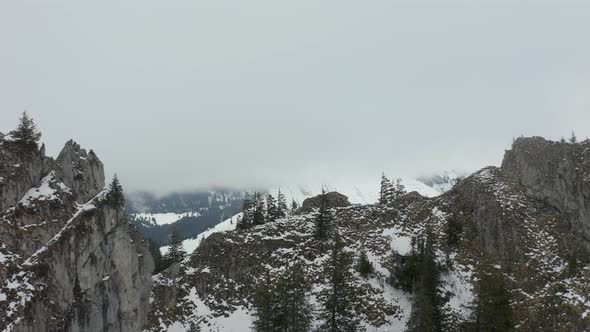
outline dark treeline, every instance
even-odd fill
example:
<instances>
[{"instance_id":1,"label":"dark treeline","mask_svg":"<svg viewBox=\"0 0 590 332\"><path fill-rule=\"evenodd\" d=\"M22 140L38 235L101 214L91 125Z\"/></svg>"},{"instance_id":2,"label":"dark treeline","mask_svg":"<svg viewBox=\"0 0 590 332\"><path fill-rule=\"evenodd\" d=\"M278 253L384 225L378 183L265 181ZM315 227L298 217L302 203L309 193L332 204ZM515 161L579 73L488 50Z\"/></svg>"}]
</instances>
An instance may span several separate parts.
<instances>
[{"instance_id":1,"label":"dark treeline","mask_svg":"<svg viewBox=\"0 0 590 332\"><path fill-rule=\"evenodd\" d=\"M286 216L289 212L289 210L285 196L279 188L276 199L270 192L265 198L264 195L256 191L254 194L246 193L244 198L242 212L243 213L242 217L238 219L237 226L238 229L247 229L257 225L261 225L270 222L274 222ZM296 204L294 201L292 205L296 209Z\"/></svg>"}]
</instances>

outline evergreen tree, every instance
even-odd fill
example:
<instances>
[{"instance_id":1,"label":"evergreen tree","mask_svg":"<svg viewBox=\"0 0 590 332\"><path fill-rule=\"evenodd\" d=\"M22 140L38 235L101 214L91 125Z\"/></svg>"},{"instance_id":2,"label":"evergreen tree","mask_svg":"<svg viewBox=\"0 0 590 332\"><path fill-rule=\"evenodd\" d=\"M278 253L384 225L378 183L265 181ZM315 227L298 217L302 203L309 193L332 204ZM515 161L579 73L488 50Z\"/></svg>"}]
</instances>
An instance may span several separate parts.
<instances>
[{"instance_id":1,"label":"evergreen tree","mask_svg":"<svg viewBox=\"0 0 590 332\"><path fill-rule=\"evenodd\" d=\"M176 225L173 225L169 245L169 249L165 256L165 261L168 266L177 262L181 262L185 258L186 254L183 247Z\"/></svg>"},{"instance_id":2,"label":"evergreen tree","mask_svg":"<svg viewBox=\"0 0 590 332\"><path fill-rule=\"evenodd\" d=\"M362 277L366 278L375 271L372 264L369 260L367 256L366 252L364 249L360 251L359 260L357 264L357 270L361 275Z\"/></svg>"},{"instance_id":3,"label":"evergreen tree","mask_svg":"<svg viewBox=\"0 0 590 332\"><path fill-rule=\"evenodd\" d=\"M396 179L395 183L387 178L383 172L382 176L380 193L379 204L383 206L391 206L394 201L398 198L406 194L405 187L400 178Z\"/></svg>"},{"instance_id":4,"label":"evergreen tree","mask_svg":"<svg viewBox=\"0 0 590 332\"><path fill-rule=\"evenodd\" d=\"M379 204L383 206L388 206L390 205L392 201L392 197L393 189L391 181L385 176L385 172L384 174L383 172L381 180L380 193Z\"/></svg>"},{"instance_id":5,"label":"evergreen tree","mask_svg":"<svg viewBox=\"0 0 590 332\"><path fill-rule=\"evenodd\" d=\"M463 218L462 214L459 214L447 219L446 230L445 228L447 244L450 248L456 246L460 242L463 231L463 224L462 222Z\"/></svg>"},{"instance_id":6,"label":"evergreen tree","mask_svg":"<svg viewBox=\"0 0 590 332\"><path fill-rule=\"evenodd\" d=\"M286 198L285 196L281 191L279 187L277 198L277 217L280 218L284 218L287 214L288 208Z\"/></svg>"},{"instance_id":7,"label":"evergreen tree","mask_svg":"<svg viewBox=\"0 0 590 332\"><path fill-rule=\"evenodd\" d=\"M394 199L396 199L406 194L407 194L405 187L403 184L401 179L397 177L395 185L393 185L393 195Z\"/></svg>"},{"instance_id":8,"label":"evergreen tree","mask_svg":"<svg viewBox=\"0 0 590 332\"><path fill-rule=\"evenodd\" d=\"M257 192L255 192L254 197L254 208L252 222L253 225L261 225L265 223L266 222L265 218L266 210L265 204L261 194Z\"/></svg>"},{"instance_id":9,"label":"evergreen tree","mask_svg":"<svg viewBox=\"0 0 590 332\"><path fill-rule=\"evenodd\" d=\"M563 137L560 138L560 143L567 143L566 139Z\"/></svg>"},{"instance_id":10,"label":"evergreen tree","mask_svg":"<svg viewBox=\"0 0 590 332\"><path fill-rule=\"evenodd\" d=\"M478 277L476 285L475 309L473 313L475 322L475 330L485 332L495 332L514 331L513 315L510 303L510 295L507 289L505 278L501 272L489 264L480 263Z\"/></svg>"},{"instance_id":11,"label":"evergreen tree","mask_svg":"<svg viewBox=\"0 0 590 332\"><path fill-rule=\"evenodd\" d=\"M572 131L570 139L569 138L570 143L574 143L573 144L577 143L577 138L574 132L575 131Z\"/></svg>"},{"instance_id":12,"label":"evergreen tree","mask_svg":"<svg viewBox=\"0 0 590 332\"><path fill-rule=\"evenodd\" d=\"M249 193L245 193L242 208L242 216L237 221L237 225L235 226L239 229L246 229L252 226L253 214L253 209L254 205L252 201Z\"/></svg>"},{"instance_id":13,"label":"evergreen tree","mask_svg":"<svg viewBox=\"0 0 590 332\"><path fill-rule=\"evenodd\" d=\"M421 257L416 248L416 242L414 238L412 240L412 248L409 254L405 256L399 255L393 248L387 257L384 263L384 267L390 272L390 276L387 280L392 287L399 288L408 293L412 293L418 273L418 266L421 260Z\"/></svg>"},{"instance_id":14,"label":"evergreen tree","mask_svg":"<svg viewBox=\"0 0 590 332\"><path fill-rule=\"evenodd\" d=\"M576 275L578 271L578 258L577 251L573 251L569 254L568 259L568 274L572 277Z\"/></svg>"},{"instance_id":15,"label":"evergreen tree","mask_svg":"<svg viewBox=\"0 0 590 332\"><path fill-rule=\"evenodd\" d=\"M280 331L305 332L310 330L312 318L312 308L310 304L307 300L307 293L310 289L310 283L306 280L305 271L302 264L298 262L287 269L285 273L280 279L276 288L276 296L273 302L273 331Z\"/></svg>"},{"instance_id":16,"label":"evergreen tree","mask_svg":"<svg viewBox=\"0 0 590 332\"><path fill-rule=\"evenodd\" d=\"M442 308L444 304L444 300L439 290L440 284L440 271L435 259L434 236L430 226L426 227L426 238L420 247L420 261L418 265L418 272L413 291L413 295L412 310L407 325L409 332L436 331L441 331L443 320L444 320Z\"/></svg>"},{"instance_id":17,"label":"evergreen tree","mask_svg":"<svg viewBox=\"0 0 590 332\"><path fill-rule=\"evenodd\" d=\"M147 239L148 243L148 248L153 258L154 262L154 269L153 274L157 274L163 270L164 268L164 264L162 256L160 250L160 245L153 240L149 239Z\"/></svg>"},{"instance_id":18,"label":"evergreen tree","mask_svg":"<svg viewBox=\"0 0 590 332\"><path fill-rule=\"evenodd\" d=\"M319 300L323 305L323 309L319 316L324 322L320 327L320 331L340 332L341 331L356 331L359 322L353 306L358 302L355 286L356 281L350 270L352 259L351 253L344 250L344 242L336 235L330 255L330 259L325 268L324 273L327 278L326 288L319 293Z\"/></svg>"},{"instance_id":19,"label":"evergreen tree","mask_svg":"<svg viewBox=\"0 0 590 332\"><path fill-rule=\"evenodd\" d=\"M258 283L255 293L254 305L256 310L255 319L253 326L254 331L272 331L303 332L310 331L312 319L312 308L307 299L307 293L310 289L310 285L306 278L304 269L302 263L297 263L287 269L285 273L276 281L271 280L269 273L267 272L262 280Z\"/></svg>"},{"instance_id":20,"label":"evergreen tree","mask_svg":"<svg viewBox=\"0 0 590 332\"><path fill-rule=\"evenodd\" d=\"M287 319L283 327L283 331L300 332L305 332L310 330L313 316L313 309L307 299L307 293L310 289L310 285L306 278L304 267L302 263L295 263L292 268L287 271L287 276L282 287L283 291L286 295L283 298L286 305L286 315Z\"/></svg>"},{"instance_id":21,"label":"evergreen tree","mask_svg":"<svg viewBox=\"0 0 590 332\"><path fill-rule=\"evenodd\" d=\"M274 332L273 321L273 310L275 309L273 306L274 288L268 271L267 271L263 280L257 284L254 297L255 317L253 324L253 330L257 332Z\"/></svg>"},{"instance_id":22,"label":"evergreen tree","mask_svg":"<svg viewBox=\"0 0 590 332\"><path fill-rule=\"evenodd\" d=\"M19 120L19 124L15 130L9 132L9 137L10 135L12 145L18 149L23 152L35 152L38 148L38 142L41 137L41 133L37 129L35 124L32 118L30 118L26 112L24 112Z\"/></svg>"},{"instance_id":23,"label":"evergreen tree","mask_svg":"<svg viewBox=\"0 0 590 332\"><path fill-rule=\"evenodd\" d=\"M125 198L123 193L123 189L118 179L118 176L115 174L109 186L109 190L106 195L106 200L108 204L116 208L122 208L125 202Z\"/></svg>"},{"instance_id":24,"label":"evergreen tree","mask_svg":"<svg viewBox=\"0 0 590 332\"><path fill-rule=\"evenodd\" d=\"M321 240L325 240L328 235L328 231L329 223L331 218L330 211L328 207L328 202L325 190L326 189L322 189L322 194L320 197L320 203L319 212L316 218L315 227L315 235L317 239Z\"/></svg>"},{"instance_id":25,"label":"evergreen tree","mask_svg":"<svg viewBox=\"0 0 590 332\"><path fill-rule=\"evenodd\" d=\"M269 193L267 196L266 205L267 210L266 215L266 219L268 222L272 222L276 221L279 217L278 208L275 198Z\"/></svg>"},{"instance_id":26,"label":"evergreen tree","mask_svg":"<svg viewBox=\"0 0 590 332\"><path fill-rule=\"evenodd\" d=\"M291 212L295 212L298 208L298 203L293 199L291 203Z\"/></svg>"}]
</instances>

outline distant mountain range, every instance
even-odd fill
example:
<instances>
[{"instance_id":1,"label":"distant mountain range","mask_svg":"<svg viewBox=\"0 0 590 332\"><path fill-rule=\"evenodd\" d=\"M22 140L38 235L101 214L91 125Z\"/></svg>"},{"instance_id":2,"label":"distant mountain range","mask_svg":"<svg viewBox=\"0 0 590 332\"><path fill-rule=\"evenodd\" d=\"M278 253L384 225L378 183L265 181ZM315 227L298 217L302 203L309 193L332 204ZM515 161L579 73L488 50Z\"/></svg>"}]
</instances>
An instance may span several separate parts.
<instances>
[{"instance_id":1,"label":"distant mountain range","mask_svg":"<svg viewBox=\"0 0 590 332\"><path fill-rule=\"evenodd\" d=\"M241 209L243 194L237 191L225 190L209 191L178 192L159 197L153 194L145 192L132 193L127 195L127 212L132 222L146 238L160 245L167 244L173 227L176 227L182 239L189 239L194 237L224 220L238 213Z\"/></svg>"},{"instance_id":2,"label":"distant mountain range","mask_svg":"<svg viewBox=\"0 0 590 332\"><path fill-rule=\"evenodd\" d=\"M221 189L217 190L198 190L187 192L175 192L160 197L148 192L136 192L128 195L127 211L133 222L144 236L162 246L167 245L173 226L177 227L181 240L186 240L185 249L192 251L200 239L199 235L224 221L228 221L240 211L245 190L231 189ZM315 184L305 184L277 186L266 191L277 197L279 189L284 194L289 204L294 200L300 206L304 200L315 196L321 193L323 187L327 192L336 191L347 196L352 204L373 204L378 201L380 187L379 178L374 181L353 184L347 183L338 183L324 184L320 181ZM455 171L445 171L416 179L406 178L402 180L408 192L415 191L426 197L435 197L449 190L463 174Z\"/></svg>"}]
</instances>

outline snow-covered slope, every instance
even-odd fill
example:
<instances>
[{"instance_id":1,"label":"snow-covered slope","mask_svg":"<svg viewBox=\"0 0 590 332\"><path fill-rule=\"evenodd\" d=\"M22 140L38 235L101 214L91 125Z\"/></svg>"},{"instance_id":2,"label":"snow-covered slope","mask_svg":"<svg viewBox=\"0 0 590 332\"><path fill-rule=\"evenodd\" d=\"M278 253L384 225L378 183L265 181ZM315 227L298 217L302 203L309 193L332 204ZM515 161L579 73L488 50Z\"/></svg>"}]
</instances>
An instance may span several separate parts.
<instances>
[{"instance_id":1,"label":"snow-covered slope","mask_svg":"<svg viewBox=\"0 0 590 332\"><path fill-rule=\"evenodd\" d=\"M293 215L279 221L255 227L247 232L226 232L223 237L211 238L203 242L204 247L196 251L193 257L182 262L187 275L172 279L165 273L156 276L153 281L158 285L154 298L161 299L160 292L175 291L168 287L179 287L183 295L177 304L187 309L181 316L170 317L163 311L155 311L159 327L167 331L191 331L191 324L200 326L202 331L250 331L256 312L246 298L227 296L227 289L250 289L262 280L261 276L267 271L275 278L285 273L285 268L297 260L305 265L309 280L314 280L308 299L315 310L321 310L323 304L317 299L324 286L321 277L329 259L329 255L321 244L313 241L314 223L314 213L304 215ZM339 209L336 213L334 226L344 238L348 239L345 250L355 254L364 249L376 272L365 279L354 269L354 279L360 293L363 309L359 309L360 323L367 331L383 332L404 330L411 311L412 296L386 282L391 275L385 264L392 248L401 254L408 254L412 249L411 241L423 231L423 227L415 225L406 218L392 220L390 215L385 213L382 218L373 218L377 214L383 213L378 206L369 205ZM453 291L447 310L464 319L469 315L468 307L473 297L471 283L471 268L455 260L454 267L443 272L441 289ZM442 231L447 215L436 208L424 210L437 231ZM439 264L444 264L446 258L443 250L437 250ZM315 316L312 323L316 327L320 325L321 319ZM266 248L280 245L269 256ZM359 219L365 223L361 229L354 226ZM210 255L214 248L221 251L219 255ZM250 273L235 273L246 269ZM225 274L228 269L233 278ZM227 262L233 262L229 268ZM174 286L169 283L174 279Z\"/></svg>"},{"instance_id":2,"label":"snow-covered slope","mask_svg":"<svg viewBox=\"0 0 590 332\"><path fill-rule=\"evenodd\" d=\"M211 235L211 234L228 231L235 230L238 218L239 218L244 214L240 213L225 220L213 227L208 229L204 232L200 234L196 238L184 240L182 243L185 251L190 254L196 250L201 242L203 240ZM164 256L168 251L168 246L164 246L159 249Z\"/></svg>"},{"instance_id":3,"label":"snow-covered slope","mask_svg":"<svg viewBox=\"0 0 590 332\"><path fill-rule=\"evenodd\" d=\"M590 179L590 141L580 145L547 141L541 138L518 139L506 156L501 167L485 168L458 182L452 190L433 198L410 195L399 196L392 206L373 204L334 208L329 225L330 231L343 241L345 250L358 262L363 250L375 271L363 277L350 263L349 270L353 275L348 286L359 297L350 308L352 314L367 331L405 331L414 306L428 306L428 302L412 301L419 288L412 293L407 290L419 279L420 272L432 275L429 264L414 268L409 276L406 263L426 254L425 240L429 242L440 278L437 288L444 297L439 308L443 314L441 328L446 331L479 330L503 319L517 331L590 331L590 267L587 262L588 252L587 234L582 233L588 224L588 208L572 203L585 201L589 182L579 179ZM300 212L274 222L260 225L241 231L229 231L217 236L209 236L189 258L156 276L148 331L190 331L199 326L204 331L249 331L255 311L255 295L259 285L282 296L274 287L295 261L302 264L309 287L306 298L314 309L312 326L323 320L322 310L327 310L321 296L331 282L324 277L336 266L328 251L330 243L315 236L316 214ZM502 314L495 314L490 321L473 319L473 309L480 313L489 310L490 292L502 294ZM371 198L362 190L358 190L362 195L355 196L354 186L326 186L351 196L351 200ZM315 193L306 186L293 190L287 186L283 190L287 196L304 198ZM441 184L449 182L441 178L439 190L448 190ZM434 295L422 294L425 299ZM474 301L478 293L481 301Z\"/></svg>"},{"instance_id":4,"label":"snow-covered slope","mask_svg":"<svg viewBox=\"0 0 590 332\"><path fill-rule=\"evenodd\" d=\"M192 212L180 213L168 212L166 213L138 213L133 215L134 221L143 221L143 223L146 227L150 227L153 225L163 225L170 224L174 223L183 218L188 217L196 217L200 216L200 212Z\"/></svg>"}]
</instances>

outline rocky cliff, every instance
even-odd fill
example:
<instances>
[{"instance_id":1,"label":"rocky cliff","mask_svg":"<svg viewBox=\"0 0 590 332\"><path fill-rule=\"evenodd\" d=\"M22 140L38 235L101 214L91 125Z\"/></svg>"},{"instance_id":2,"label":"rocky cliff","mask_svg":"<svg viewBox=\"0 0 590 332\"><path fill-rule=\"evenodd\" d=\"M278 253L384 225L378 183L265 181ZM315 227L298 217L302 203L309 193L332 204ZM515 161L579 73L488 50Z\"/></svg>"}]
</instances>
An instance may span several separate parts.
<instances>
[{"instance_id":1,"label":"rocky cliff","mask_svg":"<svg viewBox=\"0 0 590 332\"><path fill-rule=\"evenodd\" d=\"M415 242L424 237L426 228L434 232L436 261L441 271L440 293L446 294L444 329L448 331L470 330L474 323L474 309L479 280L491 273L500 275L505 279L516 331L590 331L590 268L588 256L588 194L590 187L588 179L590 142L575 144L551 142L541 138L522 138L515 141L511 150L507 151L502 166L485 168L460 181L448 192L438 197L428 198L412 193L398 198L392 206L369 205L332 208L331 233L341 235L347 251L356 255L364 249L375 271L366 278L355 271L355 289L361 297L354 309L361 322L361 328L373 331L404 331L411 312L413 295L388 282L393 277L387 264L392 248L401 262L411 255ZM203 241L193 255L154 278L154 304L147 329L151 331L189 331L199 326L206 331L227 330L248 331L255 313L253 306L255 286L265 282L264 275L279 277L296 261L304 264L307 278L313 283L307 298L317 311L322 308L317 299L326 282L322 273L329 256L326 245L314 237L314 222L317 213L314 209L275 222L244 230L215 234ZM459 229L456 241L450 241L451 227ZM315 326L319 316L314 316Z\"/></svg>"},{"instance_id":2,"label":"rocky cliff","mask_svg":"<svg viewBox=\"0 0 590 332\"><path fill-rule=\"evenodd\" d=\"M68 141L56 160L46 156L43 149L25 153L0 142L0 331L140 331L147 317L153 262L141 237L128 223L122 209L111 206L105 200L103 164L92 150L87 152L74 142Z\"/></svg>"},{"instance_id":3,"label":"rocky cliff","mask_svg":"<svg viewBox=\"0 0 590 332\"><path fill-rule=\"evenodd\" d=\"M502 174L504 178L517 182L525 187L526 195L541 201L557 211L560 217L558 226L561 231L561 245L571 250L580 247L585 251L586 256L590 256L590 140L575 144L552 142L539 137L533 137L526 139L520 138L515 141L511 151L507 151L502 166Z\"/></svg>"}]
</instances>

